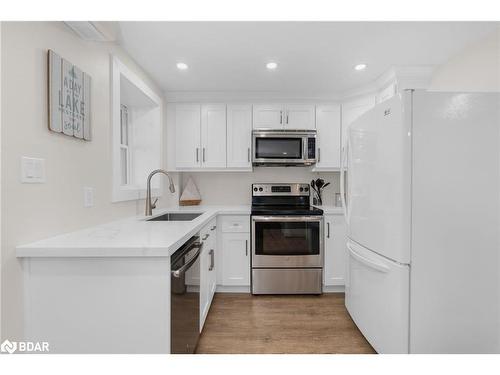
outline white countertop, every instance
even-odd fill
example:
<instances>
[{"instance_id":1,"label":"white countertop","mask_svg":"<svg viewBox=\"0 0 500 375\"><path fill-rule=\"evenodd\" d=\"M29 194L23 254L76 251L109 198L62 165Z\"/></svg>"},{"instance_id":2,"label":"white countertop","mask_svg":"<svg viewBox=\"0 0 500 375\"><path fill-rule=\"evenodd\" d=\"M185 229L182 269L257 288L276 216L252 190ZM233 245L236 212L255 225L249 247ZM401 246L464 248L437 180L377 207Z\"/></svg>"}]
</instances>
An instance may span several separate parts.
<instances>
[{"instance_id":1,"label":"white countertop","mask_svg":"<svg viewBox=\"0 0 500 375\"><path fill-rule=\"evenodd\" d=\"M343 209L342 207L330 206L327 205L323 206L314 206L323 210L325 215L332 214L339 215L343 215Z\"/></svg>"},{"instance_id":2,"label":"white countertop","mask_svg":"<svg viewBox=\"0 0 500 375\"><path fill-rule=\"evenodd\" d=\"M151 217L159 216L167 212L202 212L203 214L191 221L146 221L144 216L136 216L53 237L17 247L16 252L16 257L163 257L171 255L191 237L201 230L208 222L218 215L249 215L252 207L248 206L197 206L166 208L160 209ZM331 206L321 206L325 214L343 214L342 208Z\"/></svg>"},{"instance_id":3,"label":"white countertop","mask_svg":"<svg viewBox=\"0 0 500 375\"><path fill-rule=\"evenodd\" d=\"M250 206L192 206L160 209L151 217L159 216L167 212L203 212L202 215L191 221L146 221L144 216L132 217L53 237L25 245L17 246L16 251L16 257L155 257L170 256L191 237L203 228L208 222L219 214L227 215L250 214Z\"/></svg>"}]
</instances>

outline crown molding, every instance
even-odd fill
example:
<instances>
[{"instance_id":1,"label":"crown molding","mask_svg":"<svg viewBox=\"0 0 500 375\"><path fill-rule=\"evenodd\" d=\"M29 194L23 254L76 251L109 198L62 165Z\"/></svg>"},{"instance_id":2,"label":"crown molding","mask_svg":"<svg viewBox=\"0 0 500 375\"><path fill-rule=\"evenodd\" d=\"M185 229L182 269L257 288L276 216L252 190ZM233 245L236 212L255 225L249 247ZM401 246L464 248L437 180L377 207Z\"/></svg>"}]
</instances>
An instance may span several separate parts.
<instances>
[{"instance_id":1,"label":"crown molding","mask_svg":"<svg viewBox=\"0 0 500 375\"><path fill-rule=\"evenodd\" d=\"M373 81L368 84L356 89L350 90L337 94L322 94L283 92L261 91L263 92L251 91L165 91L164 96L167 102L174 103L179 102L215 102L228 103L249 102L256 103L263 102L268 103L273 102L278 103L282 102L295 103L321 103L342 102L366 95L374 94L388 86L389 84L396 83L398 90L411 89L423 89L428 88L435 66L393 66Z\"/></svg>"}]
</instances>

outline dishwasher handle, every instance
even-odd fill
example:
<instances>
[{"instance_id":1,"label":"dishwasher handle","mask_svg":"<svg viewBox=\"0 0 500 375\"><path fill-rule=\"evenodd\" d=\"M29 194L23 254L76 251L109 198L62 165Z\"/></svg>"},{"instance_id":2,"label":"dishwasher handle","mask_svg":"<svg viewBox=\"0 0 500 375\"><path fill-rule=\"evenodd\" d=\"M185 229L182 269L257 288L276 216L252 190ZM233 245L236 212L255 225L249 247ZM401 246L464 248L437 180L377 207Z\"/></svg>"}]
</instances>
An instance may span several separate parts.
<instances>
[{"instance_id":1,"label":"dishwasher handle","mask_svg":"<svg viewBox=\"0 0 500 375\"><path fill-rule=\"evenodd\" d=\"M195 254L188 262L178 269L176 270L171 271L171 275L176 278L180 278L196 261L199 257L202 249L203 247L203 242L195 242L190 246L189 251L194 249L198 249L197 250Z\"/></svg>"}]
</instances>

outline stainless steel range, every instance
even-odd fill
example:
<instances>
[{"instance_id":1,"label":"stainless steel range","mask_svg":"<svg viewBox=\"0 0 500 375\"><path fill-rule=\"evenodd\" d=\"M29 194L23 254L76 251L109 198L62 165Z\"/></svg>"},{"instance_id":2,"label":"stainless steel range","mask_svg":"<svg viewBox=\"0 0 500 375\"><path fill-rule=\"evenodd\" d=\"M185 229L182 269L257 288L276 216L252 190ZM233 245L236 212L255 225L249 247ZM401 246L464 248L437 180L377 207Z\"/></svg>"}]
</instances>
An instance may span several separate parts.
<instances>
[{"instance_id":1,"label":"stainless steel range","mask_svg":"<svg viewBox=\"0 0 500 375\"><path fill-rule=\"evenodd\" d=\"M309 185L296 183L292 184L252 184L252 191L251 242L252 254L252 294L322 294L323 254L324 250L323 235L323 210L310 206L310 196Z\"/></svg>"}]
</instances>

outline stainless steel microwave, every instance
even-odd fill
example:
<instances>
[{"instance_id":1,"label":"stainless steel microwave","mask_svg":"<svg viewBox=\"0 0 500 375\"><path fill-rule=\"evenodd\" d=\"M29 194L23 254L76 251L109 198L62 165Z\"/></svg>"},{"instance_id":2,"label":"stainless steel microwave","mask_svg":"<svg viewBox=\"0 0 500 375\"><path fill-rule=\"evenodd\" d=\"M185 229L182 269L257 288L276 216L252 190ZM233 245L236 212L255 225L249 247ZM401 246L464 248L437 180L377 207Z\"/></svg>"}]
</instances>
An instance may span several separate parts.
<instances>
[{"instance_id":1,"label":"stainless steel microwave","mask_svg":"<svg viewBox=\"0 0 500 375\"><path fill-rule=\"evenodd\" d=\"M253 165L283 166L308 166L316 163L316 130L253 130Z\"/></svg>"}]
</instances>

